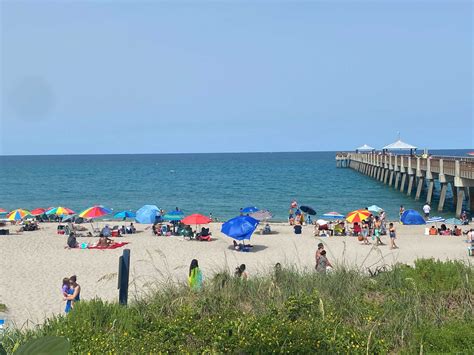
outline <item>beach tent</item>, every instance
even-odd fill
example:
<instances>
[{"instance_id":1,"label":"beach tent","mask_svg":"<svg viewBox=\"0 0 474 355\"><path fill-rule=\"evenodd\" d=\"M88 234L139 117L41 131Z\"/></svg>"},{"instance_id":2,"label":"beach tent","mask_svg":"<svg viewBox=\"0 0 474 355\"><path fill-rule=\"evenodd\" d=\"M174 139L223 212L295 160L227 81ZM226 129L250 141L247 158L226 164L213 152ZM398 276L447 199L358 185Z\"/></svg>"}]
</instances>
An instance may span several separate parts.
<instances>
[{"instance_id":1,"label":"beach tent","mask_svg":"<svg viewBox=\"0 0 474 355\"><path fill-rule=\"evenodd\" d=\"M136 212L136 216L135 219L137 223L147 224L151 224L155 223L156 216L159 215L159 209L157 206L153 205L144 205Z\"/></svg>"},{"instance_id":2,"label":"beach tent","mask_svg":"<svg viewBox=\"0 0 474 355\"><path fill-rule=\"evenodd\" d=\"M375 151L375 148L372 147L366 144L363 145L363 146L356 148L356 152L371 152Z\"/></svg>"},{"instance_id":3,"label":"beach tent","mask_svg":"<svg viewBox=\"0 0 474 355\"><path fill-rule=\"evenodd\" d=\"M404 211L400 219L403 224L406 225L421 225L426 224L425 220L423 218L420 214L420 213L414 210L410 209Z\"/></svg>"}]
</instances>

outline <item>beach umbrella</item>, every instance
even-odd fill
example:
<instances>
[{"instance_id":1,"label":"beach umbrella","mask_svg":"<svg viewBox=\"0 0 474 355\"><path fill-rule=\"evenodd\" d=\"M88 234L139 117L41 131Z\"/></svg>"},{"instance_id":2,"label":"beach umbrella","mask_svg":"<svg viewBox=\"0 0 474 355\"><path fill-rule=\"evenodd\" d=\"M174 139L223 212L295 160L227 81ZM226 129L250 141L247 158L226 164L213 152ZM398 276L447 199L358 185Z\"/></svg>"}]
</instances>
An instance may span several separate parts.
<instances>
[{"instance_id":1,"label":"beach umbrella","mask_svg":"<svg viewBox=\"0 0 474 355\"><path fill-rule=\"evenodd\" d=\"M77 214L72 214L74 215L66 215L62 216L61 221L64 222L72 221L73 219L77 217Z\"/></svg>"},{"instance_id":2,"label":"beach umbrella","mask_svg":"<svg viewBox=\"0 0 474 355\"><path fill-rule=\"evenodd\" d=\"M349 213L346 217L346 221L347 221L350 223L354 223L356 222L361 223L361 222L369 217L371 213L369 211L365 210L357 210Z\"/></svg>"},{"instance_id":3,"label":"beach umbrella","mask_svg":"<svg viewBox=\"0 0 474 355\"><path fill-rule=\"evenodd\" d=\"M327 221L322 219L318 219L316 222L318 225L323 226L328 224L328 223Z\"/></svg>"},{"instance_id":4,"label":"beach umbrella","mask_svg":"<svg viewBox=\"0 0 474 355\"><path fill-rule=\"evenodd\" d=\"M267 210L260 210L256 212L250 214L251 217L260 221L265 221L269 219L273 218L273 216L271 212Z\"/></svg>"},{"instance_id":5,"label":"beach umbrella","mask_svg":"<svg viewBox=\"0 0 474 355\"><path fill-rule=\"evenodd\" d=\"M71 215L76 213L74 211L70 209L65 207L60 206L58 207L54 207L46 211L46 215L58 215L56 216Z\"/></svg>"},{"instance_id":6,"label":"beach umbrella","mask_svg":"<svg viewBox=\"0 0 474 355\"><path fill-rule=\"evenodd\" d=\"M37 208L32 210L31 209L30 214L33 216L38 216L44 214L46 211L46 209L42 208Z\"/></svg>"},{"instance_id":7,"label":"beach umbrella","mask_svg":"<svg viewBox=\"0 0 474 355\"><path fill-rule=\"evenodd\" d=\"M1 208L0 209L0 214L5 213L9 212L8 211Z\"/></svg>"},{"instance_id":8,"label":"beach umbrella","mask_svg":"<svg viewBox=\"0 0 474 355\"><path fill-rule=\"evenodd\" d=\"M474 152L468 152L467 155L472 156L474 156Z\"/></svg>"},{"instance_id":9,"label":"beach umbrella","mask_svg":"<svg viewBox=\"0 0 474 355\"><path fill-rule=\"evenodd\" d=\"M341 214L337 212L332 211L334 212L328 212L322 215L321 217L325 218L334 219L344 219L344 215Z\"/></svg>"},{"instance_id":10,"label":"beach umbrella","mask_svg":"<svg viewBox=\"0 0 474 355\"><path fill-rule=\"evenodd\" d=\"M456 218L448 218L450 219L446 219L445 222L447 224L458 225L462 225L462 221Z\"/></svg>"},{"instance_id":11,"label":"beach umbrella","mask_svg":"<svg viewBox=\"0 0 474 355\"><path fill-rule=\"evenodd\" d=\"M165 220L172 221L179 221L183 219L184 218L184 214L182 211L178 211L177 210L166 213L162 218Z\"/></svg>"},{"instance_id":12,"label":"beach umbrella","mask_svg":"<svg viewBox=\"0 0 474 355\"><path fill-rule=\"evenodd\" d=\"M17 209L12 211L7 215L7 219L11 221L14 221L21 220L31 215L29 211L22 209Z\"/></svg>"},{"instance_id":13,"label":"beach umbrella","mask_svg":"<svg viewBox=\"0 0 474 355\"><path fill-rule=\"evenodd\" d=\"M111 213L112 213L112 210L101 205L95 205L83 211L79 214L79 217L84 218L90 219L93 218L99 218Z\"/></svg>"},{"instance_id":14,"label":"beach umbrella","mask_svg":"<svg viewBox=\"0 0 474 355\"><path fill-rule=\"evenodd\" d=\"M221 228L221 232L230 237L234 239L239 240L249 239L259 224L258 220L252 217L248 216L239 216L229 220L223 224Z\"/></svg>"},{"instance_id":15,"label":"beach umbrella","mask_svg":"<svg viewBox=\"0 0 474 355\"><path fill-rule=\"evenodd\" d=\"M212 220L209 218L203 215L199 214L194 214L187 216L181 220L181 222L187 225L196 225L207 224L211 222Z\"/></svg>"},{"instance_id":16,"label":"beach umbrella","mask_svg":"<svg viewBox=\"0 0 474 355\"><path fill-rule=\"evenodd\" d=\"M135 218L137 214L131 211L120 211L122 212L117 212L114 216L114 218L118 219Z\"/></svg>"},{"instance_id":17,"label":"beach umbrella","mask_svg":"<svg viewBox=\"0 0 474 355\"><path fill-rule=\"evenodd\" d=\"M435 217L431 217L425 222L430 223L444 222L445 220L445 219L441 217L433 216Z\"/></svg>"},{"instance_id":18,"label":"beach umbrella","mask_svg":"<svg viewBox=\"0 0 474 355\"><path fill-rule=\"evenodd\" d=\"M259 211L259 209L257 207L253 206L248 206L250 207L246 207L242 209L241 210L240 212L247 214L253 213Z\"/></svg>"},{"instance_id":19,"label":"beach umbrella","mask_svg":"<svg viewBox=\"0 0 474 355\"><path fill-rule=\"evenodd\" d=\"M373 206L368 207L368 211L374 213L378 213L384 210L380 207L376 205L371 205Z\"/></svg>"},{"instance_id":20,"label":"beach umbrella","mask_svg":"<svg viewBox=\"0 0 474 355\"><path fill-rule=\"evenodd\" d=\"M302 206L301 205L300 210L309 215L314 215L312 216L316 215L316 211L312 208L308 206Z\"/></svg>"},{"instance_id":21,"label":"beach umbrella","mask_svg":"<svg viewBox=\"0 0 474 355\"><path fill-rule=\"evenodd\" d=\"M159 209L157 206L153 205L144 205L136 212L136 216L135 219L137 223L148 224L146 223L151 224L155 223L156 217L159 213Z\"/></svg>"}]
</instances>

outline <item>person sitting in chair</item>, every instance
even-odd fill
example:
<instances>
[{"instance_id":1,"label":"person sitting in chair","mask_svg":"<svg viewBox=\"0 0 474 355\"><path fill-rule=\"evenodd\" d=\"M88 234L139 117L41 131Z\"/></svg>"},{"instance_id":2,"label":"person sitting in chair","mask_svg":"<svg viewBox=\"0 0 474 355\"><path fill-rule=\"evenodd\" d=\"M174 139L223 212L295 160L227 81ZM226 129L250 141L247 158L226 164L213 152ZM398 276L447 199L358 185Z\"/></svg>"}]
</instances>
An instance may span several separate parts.
<instances>
[{"instance_id":1,"label":"person sitting in chair","mask_svg":"<svg viewBox=\"0 0 474 355\"><path fill-rule=\"evenodd\" d=\"M269 224L267 223L266 223L263 229L262 234L271 234L271 229Z\"/></svg>"}]
</instances>

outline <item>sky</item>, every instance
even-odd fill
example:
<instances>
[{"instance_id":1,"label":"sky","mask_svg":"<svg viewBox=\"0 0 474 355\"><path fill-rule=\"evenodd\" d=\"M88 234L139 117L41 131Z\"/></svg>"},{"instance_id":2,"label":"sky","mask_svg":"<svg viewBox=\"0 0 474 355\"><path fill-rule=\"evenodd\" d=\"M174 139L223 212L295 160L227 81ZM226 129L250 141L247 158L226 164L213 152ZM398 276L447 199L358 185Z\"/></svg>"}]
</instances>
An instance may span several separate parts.
<instances>
[{"instance_id":1,"label":"sky","mask_svg":"<svg viewBox=\"0 0 474 355\"><path fill-rule=\"evenodd\" d=\"M24 1L0 0L1 81L0 155L57 154L89 154L351 150L365 143L378 148L397 140L399 131L402 140L422 148L474 148L473 97L473 6L471 1L392 1L146 1Z\"/></svg>"}]
</instances>

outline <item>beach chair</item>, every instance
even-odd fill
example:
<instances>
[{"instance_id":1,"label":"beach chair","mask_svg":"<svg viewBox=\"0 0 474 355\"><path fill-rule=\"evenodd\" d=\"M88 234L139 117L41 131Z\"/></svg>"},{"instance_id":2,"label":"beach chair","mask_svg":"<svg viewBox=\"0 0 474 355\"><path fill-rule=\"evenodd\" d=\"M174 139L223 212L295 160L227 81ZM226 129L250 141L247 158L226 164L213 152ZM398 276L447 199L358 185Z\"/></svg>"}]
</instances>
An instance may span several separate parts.
<instances>
[{"instance_id":1,"label":"beach chair","mask_svg":"<svg viewBox=\"0 0 474 355\"><path fill-rule=\"evenodd\" d=\"M92 234L95 235L99 235L101 231L100 230L98 224L96 228L92 222L89 224L91 224Z\"/></svg>"}]
</instances>

